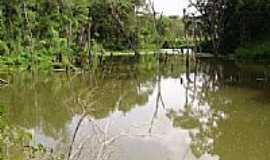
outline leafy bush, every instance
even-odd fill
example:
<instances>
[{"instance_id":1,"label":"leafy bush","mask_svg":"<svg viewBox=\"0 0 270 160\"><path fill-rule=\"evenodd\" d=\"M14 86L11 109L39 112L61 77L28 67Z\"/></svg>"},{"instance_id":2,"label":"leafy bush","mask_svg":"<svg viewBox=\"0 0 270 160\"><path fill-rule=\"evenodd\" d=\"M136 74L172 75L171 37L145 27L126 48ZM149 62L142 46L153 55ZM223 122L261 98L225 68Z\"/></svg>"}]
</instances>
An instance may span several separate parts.
<instances>
[{"instance_id":1,"label":"leafy bush","mask_svg":"<svg viewBox=\"0 0 270 160\"><path fill-rule=\"evenodd\" d=\"M270 40L263 40L265 41L260 41L252 43L250 43L247 45L243 47L239 47L235 52L237 58L240 59L253 59L257 60L266 59L264 58L270 59Z\"/></svg>"},{"instance_id":2,"label":"leafy bush","mask_svg":"<svg viewBox=\"0 0 270 160\"><path fill-rule=\"evenodd\" d=\"M9 49L6 43L0 40L0 56L1 56L9 54Z\"/></svg>"}]
</instances>

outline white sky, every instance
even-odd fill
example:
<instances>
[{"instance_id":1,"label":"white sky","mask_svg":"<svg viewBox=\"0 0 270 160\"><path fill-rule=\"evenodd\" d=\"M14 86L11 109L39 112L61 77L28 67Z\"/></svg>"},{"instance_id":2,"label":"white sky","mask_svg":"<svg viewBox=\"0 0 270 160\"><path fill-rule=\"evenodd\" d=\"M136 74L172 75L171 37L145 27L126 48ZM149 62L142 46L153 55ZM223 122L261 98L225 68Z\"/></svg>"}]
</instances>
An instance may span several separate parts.
<instances>
[{"instance_id":1,"label":"white sky","mask_svg":"<svg viewBox=\"0 0 270 160\"><path fill-rule=\"evenodd\" d=\"M159 12L162 12L163 10L163 14L168 15L182 15L183 11L183 9L187 7L188 5L188 0L153 0L155 5L155 9Z\"/></svg>"}]
</instances>

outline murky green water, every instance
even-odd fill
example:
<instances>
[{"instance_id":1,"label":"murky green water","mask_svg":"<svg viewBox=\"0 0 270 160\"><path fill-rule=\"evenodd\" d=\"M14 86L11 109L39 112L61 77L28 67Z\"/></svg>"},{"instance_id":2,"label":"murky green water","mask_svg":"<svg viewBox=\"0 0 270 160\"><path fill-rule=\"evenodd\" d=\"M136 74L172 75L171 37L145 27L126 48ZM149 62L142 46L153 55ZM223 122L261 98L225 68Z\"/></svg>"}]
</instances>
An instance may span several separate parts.
<instances>
[{"instance_id":1,"label":"murky green water","mask_svg":"<svg viewBox=\"0 0 270 160\"><path fill-rule=\"evenodd\" d=\"M2 78L9 79L10 85L0 89L0 104L8 107L8 120L12 125L25 128L34 135L34 144L40 143L60 153L67 153L71 142L71 138L84 110L89 114L84 118L79 128L73 147L72 158L81 160L92 159L127 160L245 160L270 160L270 66L250 64L246 65L219 61L201 61L187 68L182 60L178 58L170 58L158 68L156 63L143 59L138 60L122 58L117 60L108 61L109 66L105 67L94 73L85 73L68 76L64 74L39 74L19 73L10 75L2 74Z\"/></svg>"}]
</instances>

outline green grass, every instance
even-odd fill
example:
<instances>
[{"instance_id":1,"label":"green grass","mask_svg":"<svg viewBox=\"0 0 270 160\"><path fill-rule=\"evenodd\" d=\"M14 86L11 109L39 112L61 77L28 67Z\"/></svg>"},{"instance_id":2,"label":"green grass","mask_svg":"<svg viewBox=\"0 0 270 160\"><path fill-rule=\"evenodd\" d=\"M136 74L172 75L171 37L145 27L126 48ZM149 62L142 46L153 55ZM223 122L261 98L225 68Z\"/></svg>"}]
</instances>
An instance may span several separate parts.
<instances>
[{"instance_id":1,"label":"green grass","mask_svg":"<svg viewBox=\"0 0 270 160\"><path fill-rule=\"evenodd\" d=\"M33 63L38 64L37 66L41 69L47 69L51 67L52 65L52 59L53 57L51 56L39 53L33 54L33 58L30 53L21 53L21 54L5 56L0 56L0 65L1 69L5 70L7 68L19 68L23 70L26 70L32 62Z\"/></svg>"}]
</instances>

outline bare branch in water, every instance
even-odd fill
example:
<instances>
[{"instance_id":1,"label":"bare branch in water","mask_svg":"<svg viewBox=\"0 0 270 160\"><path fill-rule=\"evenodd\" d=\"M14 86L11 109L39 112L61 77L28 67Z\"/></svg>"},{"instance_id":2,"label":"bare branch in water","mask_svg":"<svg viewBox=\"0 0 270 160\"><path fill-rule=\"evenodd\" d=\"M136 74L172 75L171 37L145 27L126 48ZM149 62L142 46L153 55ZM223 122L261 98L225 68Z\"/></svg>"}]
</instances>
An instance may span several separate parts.
<instances>
[{"instance_id":1,"label":"bare branch in water","mask_svg":"<svg viewBox=\"0 0 270 160\"><path fill-rule=\"evenodd\" d=\"M67 160L70 160L71 155L73 148L74 143L78 132L81 125L84 119L87 115L87 111L86 113L85 110L78 122L73 135L71 144L70 144L68 153Z\"/></svg>"}]
</instances>

